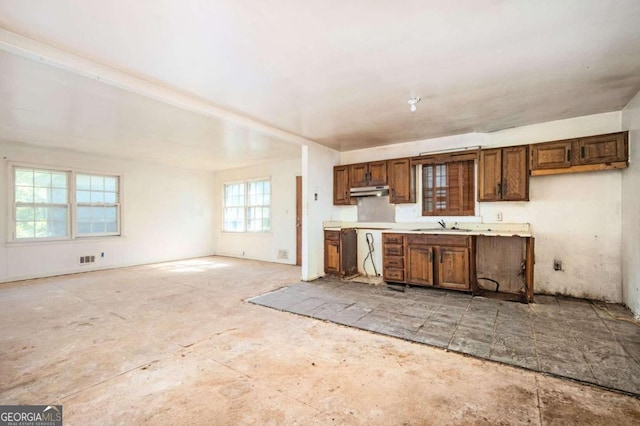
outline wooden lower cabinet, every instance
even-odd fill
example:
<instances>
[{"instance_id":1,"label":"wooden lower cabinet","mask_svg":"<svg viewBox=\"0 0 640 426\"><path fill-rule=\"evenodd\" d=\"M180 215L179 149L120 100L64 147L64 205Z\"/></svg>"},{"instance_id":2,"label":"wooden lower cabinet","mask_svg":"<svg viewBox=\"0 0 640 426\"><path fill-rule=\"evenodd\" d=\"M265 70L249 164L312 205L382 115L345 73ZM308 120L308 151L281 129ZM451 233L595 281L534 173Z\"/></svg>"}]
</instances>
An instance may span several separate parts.
<instances>
[{"instance_id":1,"label":"wooden lower cabinet","mask_svg":"<svg viewBox=\"0 0 640 426\"><path fill-rule=\"evenodd\" d=\"M476 287L475 266L475 236L462 236L423 234L391 234L383 233L383 278L389 282L400 282L413 285L428 286L466 291L474 291ZM398 240L402 238L404 252L403 261L404 268L400 271L398 267Z\"/></svg>"},{"instance_id":2,"label":"wooden lower cabinet","mask_svg":"<svg viewBox=\"0 0 640 426\"><path fill-rule=\"evenodd\" d=\"M357 274L357 238L355 229L344 229L340 230L324 230L324 253L325 273L330 274L342 276L351 276Z\"/></svg>"}]
</instances>

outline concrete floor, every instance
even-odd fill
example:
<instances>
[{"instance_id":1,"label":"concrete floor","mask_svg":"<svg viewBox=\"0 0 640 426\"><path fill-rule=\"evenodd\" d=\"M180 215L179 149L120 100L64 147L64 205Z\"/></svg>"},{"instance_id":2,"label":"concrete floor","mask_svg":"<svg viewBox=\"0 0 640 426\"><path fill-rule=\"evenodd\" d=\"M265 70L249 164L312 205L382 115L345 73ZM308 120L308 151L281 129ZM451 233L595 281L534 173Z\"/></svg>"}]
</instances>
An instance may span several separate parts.
<instances>
[{"instance_id":1,"label":"concrete floor","mask_svg":"<svg viewBox=\"0 0 640 426\"><path fill-rule=\"evenodd\" d=\"M393 286L403 292L394 291L383 285L376 286L328 278L309 283L300 283L250 299L252 303L434 346L478 357L573 379L640 396L640 325L622 305L600 303L579 299L537 295L533 304L524 304L472 296L466 293L426 288Z\"/></svg>"},{"instance_id":2,"label":"concrete floor","mask_svg":"<svg viewBox=\"0 0 640 426\"><path fill-rule=\"evenodd\" d=\"M207 258L67 276L0 285L0 404L63 404L65 425L120 424L448 424L640 424L640 400L593 387L378 334L274 310L248 303L244 300L298 281L301 272L295 267L225 258Z\"/></svg>"}]
</instances>

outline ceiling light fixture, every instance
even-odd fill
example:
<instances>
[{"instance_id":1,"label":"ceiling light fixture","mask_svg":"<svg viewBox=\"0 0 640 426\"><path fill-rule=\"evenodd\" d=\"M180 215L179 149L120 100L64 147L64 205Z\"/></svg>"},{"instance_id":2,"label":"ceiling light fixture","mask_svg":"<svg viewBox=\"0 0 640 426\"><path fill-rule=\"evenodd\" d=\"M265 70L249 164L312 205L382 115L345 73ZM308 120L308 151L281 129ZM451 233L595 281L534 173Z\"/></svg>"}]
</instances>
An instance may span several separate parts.
<instances>
[{"instance_id":1,"label":"ceiling light fixture","mask_svg":"<svg viewBox=\"0 0 640 426\"><path fill-rule=\"evenodd\" d=\"M408 104L410 105L410 110L411 112L415 112L417 108L417 103L420 102L421 98L419 97L415 97L408 100Z\"/></svg>"}]
</instances>

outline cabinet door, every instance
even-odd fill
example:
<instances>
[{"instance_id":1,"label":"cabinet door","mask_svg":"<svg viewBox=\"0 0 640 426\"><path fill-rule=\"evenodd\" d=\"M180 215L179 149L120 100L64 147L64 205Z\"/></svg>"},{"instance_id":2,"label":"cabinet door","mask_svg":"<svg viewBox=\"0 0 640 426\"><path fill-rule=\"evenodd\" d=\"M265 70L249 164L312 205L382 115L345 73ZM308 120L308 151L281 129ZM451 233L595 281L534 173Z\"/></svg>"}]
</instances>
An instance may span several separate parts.
<instances>
[{"instance_id":1,"label":"cabinet door","mask_svg":"<svg viewBox=\"0 0 640 426\"><path fill-rule=\"evenodd\" d=\"M529 184L528 151L528 146L516 146L502 149L502 200L509 201L529 201L529 196L528 192Z\"/></svg>"},{"instance_id":2,"label":"cabinet door","mask_svg":"<svg viewBox=\"0 0 640 426\"><path fill-rule=\"evenodd\" d=\"M349 166L334 166L334 205L347 205L351 204L350 190L349 179Z\"/></svg>"},{"instance_id":3,"label":"cabinet door","mask_svg":"<svg viewBox=\"0 0 640 426\"><path fill-rule=\"evenodd\" d=\"M387 176L387 161L378 161L376 162L372 162L368 164L368 185L370 186L387 185L388 181Z\"/></svg>"},{"instance_id":4,"label":"cabinet door","mask_svg":"<svg viewBox=\"0 0 640 426\"><path fill-rule=\"evenodd\" d=\"M575 143L575 164L596 164L627 161L627 145L625 139L625 133L610 134L586 138L582 138Z\"/></svg>"},{"instance_id":5,"label":"cabinet door","mask_svg":"<svg viewBox=\"0 0 640 426\"><path fill-rule=\"evenodd\" d=\"M325 239L324 255L325 263L325 273L340 274L340 240L333 240Z\"/></svg>"},{"instance_id":6,"label":"cabinet door","mask_svg":"<svg viewBox=\"0 0 640 426\"><path fill-rule=\"evenodd\" d=\"M415 186L415 169L411 166L410 159L389 160L388 164L390 199L390 203L398 204L403 203L414 203L416 195Z\"/></svg>"},{"instance_id":7,"label":"cabinet door","mask_svg":"<svg viewBox=\"0 0 640 426\"><path fill-rule=\"evenodd\" d=\"M368 163L363 163L361 164L354 164L349 166L349 176L351 187L362 187L369 186L368 181L368 174L369 172Z\"/></svg>"},{"instance_id":8,"label":"cabinet door","mask_svg":"<svg viewBox=\"0 0 640 426\"><path fill-rule=\"evenodd\" d=\"M409 245L407 248L407 282L412 284L429 286L433 286L433 260L434 250L432 246L416 245Z\"/></svg>"},{"instance_id":9,"label":"cabinet door","mask_svg":"<svg viewBox=\"0 0 640 426\"><path fill-rule=\"evenodd\" d=\"M531 156L532 154L531 167L532 170L566 168L570 167L572 163L572 154L571 150L572 144L571 140L557 142L543 143L531 145Z\"/></svg>"},{"instance_id":10,"label":"cabinet door","mask_svg":"<svg viewBox=\"0 0 640 426\"><path fill-rule=\"evenodd\" d=\"M438 266L438 284L440 287L460 290L470 290L469 259L469 249L460 247L439 247L437 252Z\"/></svg>"},{"instance_id":11,"label":"cabinet door","mask_svg":"<svg viewBox=\"0 0 640 426\"><path fill-rule=\"evenodd\" d=\"M478 166L478 201L496 201L501 199L502 179L502 170L501 166L502 160L502 149L490 149L480 151Z\"/></svg>"}]
</instances>

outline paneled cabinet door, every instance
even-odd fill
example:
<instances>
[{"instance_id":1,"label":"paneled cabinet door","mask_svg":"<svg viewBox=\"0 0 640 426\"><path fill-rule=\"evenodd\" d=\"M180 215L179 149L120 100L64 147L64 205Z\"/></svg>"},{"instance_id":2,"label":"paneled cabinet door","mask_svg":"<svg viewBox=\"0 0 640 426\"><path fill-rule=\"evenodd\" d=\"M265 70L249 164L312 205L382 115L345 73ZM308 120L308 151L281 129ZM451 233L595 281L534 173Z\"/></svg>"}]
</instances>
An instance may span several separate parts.
<instances>
[{"instance_id":1,"label":"paneled cabinet door","mask_svg":"<svg viewBox=\"0 0 640 426\"><path fill-rule=\"evenodd\" d=\"M371 162L368 165L368 186L372 186L387 185L388 181L387 176L387 160L383 161Z\"/></svg>"},{"instance_id":2,"label":"paneled cabinet door","mask_svg":"<svg viewBox=\"0 0 640 426\"><path fill-rule=\"evenodd\" d=\"M340 241L329 240L325 239L325 272L329 273L340 274L340 258Z\"/></svg>"},{"instance_id":3,"label":"paneled cabinet door","mask_svg":"<svg viewBox=\"0 0 640 426\"><path fill-rule=\"evenodd\" d=\"M460 247L439 247L437 256L438 258L438 281L440 287L459 290L470 290L469 259L469 249Z\"/></svg>"},{"instance_id":4,"label":"paneled cabinet door","mask_svg":"<svg viewBox=\"0 0 640 426\"><path fill-rule=\"evenodd\" d=\"M390 197L390 203L396 204L405 203L414 203L416 195L415 185L415 169L411 166L410 159L406 158L407 159L389 160L388 163L388 173Z\"/></svg>"},{"instance_id":5,"label":"paneled cabinet door","mask_svg":"<svg viewBox=\"0 0 640 426\"><path fill-rule=\"evenodd\" d=\"M501 190L502 200L507 201L529 201L529 196L528 190L529 186L528 151L528 146L516 146L502 149L502 185Z\"/></svg>"},{"instance_id":6,"label":"paneled cabinet door","mask_svg":"<svg viewBox=\"0 0 640 426\"><path fill-rule=\"evenodd\" d=\"M535 144L531 146L531 170L569 168L572 164L571 158L572 140L568 140L565 141Z\"/></svg>"},{"instance_id":7,"label":"paneled cabinet door","mask_svg":"<svg viewBox=\"0 0 640 426\"><path fill-rule=\"evenodd\" d=\"M353 164L349 166L349 176L351 187L364 187L369 186L368 181L368 176L369 170L368 163L362 163L360 164Z\"/></svg>"},{"instance_id":8,"label":"paneled cabinet door","mask_svg":"<svg viewBox=\"0 0 640 426\"><path fill-rule=\"evenodd\" d=\"M349 171L349 166L334 166L334 189L333 193L334 199L334 205L348 205L352 204L352 200L350 196Z\"/></svg>"},{"instance_id":9,"label":"paneled cabinet door","mask_svg":"<svg viewBox=\"0 0 640 426\"><path fill-rule=\"evenodd\" d=\"M497 201L501 199L502 171L502 149L489 149L480 151L478 170L478 197L479 201Z\"/></svg>"},{"instance_id":10,"label":"paneled cabinet door","mask_svg":"<svg viewBox=\"0 0 640 426\"><path fill-rule=\"evenodd\" d=\"M575 145L574 159L575 164L596 164L627 161L627 154L626 133L623 132L580 139Z\"/></svg>"},{"instance_id":11,"label":"paneled cabinet door","mask_svg":"<svg viewBox=\"0 0 640 426\"><path fill-rule=\"evenodd\" d=\"M409 245L407 248L407 282L412 284L434 286L433 265L434 250L433 247L424 245Z\"/></svg>"}]
</instances>

